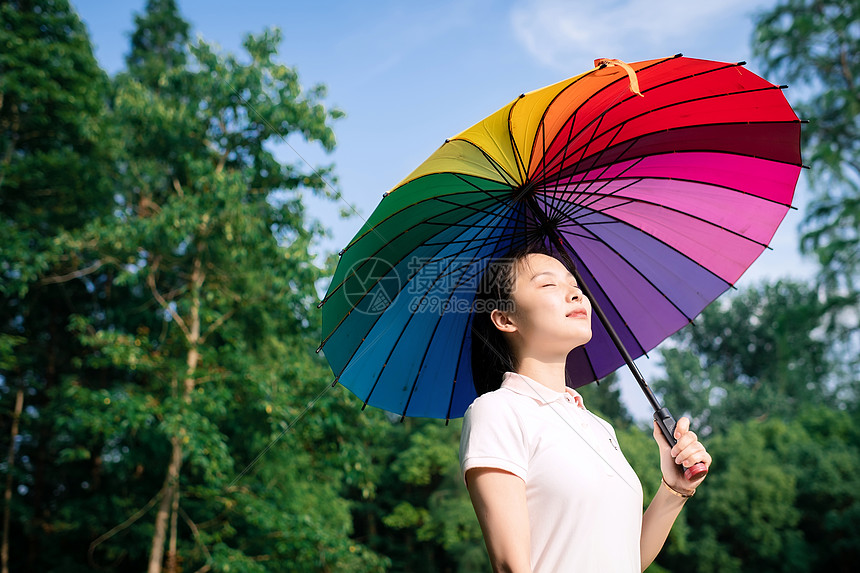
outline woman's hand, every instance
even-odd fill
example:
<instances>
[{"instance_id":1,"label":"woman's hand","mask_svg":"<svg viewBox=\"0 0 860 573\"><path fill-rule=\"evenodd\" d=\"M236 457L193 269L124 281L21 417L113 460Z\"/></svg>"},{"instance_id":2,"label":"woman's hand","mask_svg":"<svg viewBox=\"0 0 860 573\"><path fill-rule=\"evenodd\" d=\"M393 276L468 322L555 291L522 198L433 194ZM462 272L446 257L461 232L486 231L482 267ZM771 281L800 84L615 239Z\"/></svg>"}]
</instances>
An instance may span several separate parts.
<instances>
[{"instance_id":1,"label":"woman's hand","mask_svg":"<svg viewBox=\"0 0 860 573\"><path fill-rule=\"evenodd\" d=\"M710 466L712 459L694 432L690 431L690 420L686 417L682 417L677 422L674 434L677 441L676 445L670 448L668 443L655 422L654 427L654 437L660 447L661 465L663 478L670 487L681 493L691 494L705 478L707 474L701 476L693 481L688 481L684 475L684 469L700 462L704 463L706 467Z\"/></svg>"}]
</instances>

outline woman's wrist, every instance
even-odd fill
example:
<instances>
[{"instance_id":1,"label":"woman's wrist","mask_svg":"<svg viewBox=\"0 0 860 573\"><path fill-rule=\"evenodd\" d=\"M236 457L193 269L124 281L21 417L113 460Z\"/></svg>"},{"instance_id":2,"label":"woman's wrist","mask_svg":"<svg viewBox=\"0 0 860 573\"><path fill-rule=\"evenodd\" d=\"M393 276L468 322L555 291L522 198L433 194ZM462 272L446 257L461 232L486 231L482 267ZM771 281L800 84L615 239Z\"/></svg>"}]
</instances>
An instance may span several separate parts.
<instances>
[{"instance_id":1,"label":"woman's wrist","mask_svg":"<svg viewBox=\"0 0 860 573\"><path fill-rule=\"evenodd\" d=\"M691 491L681 491L673 487L666 482L665 478L661 476L661 480L664 487L673 495L677 497L681 498L685 500L691 498L695 493L695 489Z\"/></svg>"}]
</instances>

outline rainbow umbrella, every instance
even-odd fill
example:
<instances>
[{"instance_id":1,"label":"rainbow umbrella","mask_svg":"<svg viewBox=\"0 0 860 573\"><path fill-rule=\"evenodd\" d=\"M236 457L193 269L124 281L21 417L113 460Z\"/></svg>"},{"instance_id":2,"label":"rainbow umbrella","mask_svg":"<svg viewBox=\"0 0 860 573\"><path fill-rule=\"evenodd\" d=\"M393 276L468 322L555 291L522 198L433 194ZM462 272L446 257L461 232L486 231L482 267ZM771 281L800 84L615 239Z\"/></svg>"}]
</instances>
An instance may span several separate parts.
<instances>
[{"instance_id":1,"label":"rainbow umbrella","mask_svg":"<svg viewBox=\"0 0 860 573\"><path fill-rule=\"evenodd\" d=\"M789 208L800 170L800 122L780 90L741 65L677 57L629 64L606 59L586 73L524 95L446 142L388 194L344 250L322 303L323 337L321 347L338 381L368 404L405 416L459 418L476 396L470 372L470 312L478 279L488 262L527 242L542 240L560 247L598 311L592 341L568 355L568 374L574 388L600 379L627 362L660 417L667 416L631 362L686 325L740 277L766 247Z\"/></svg>"}]
</instances>

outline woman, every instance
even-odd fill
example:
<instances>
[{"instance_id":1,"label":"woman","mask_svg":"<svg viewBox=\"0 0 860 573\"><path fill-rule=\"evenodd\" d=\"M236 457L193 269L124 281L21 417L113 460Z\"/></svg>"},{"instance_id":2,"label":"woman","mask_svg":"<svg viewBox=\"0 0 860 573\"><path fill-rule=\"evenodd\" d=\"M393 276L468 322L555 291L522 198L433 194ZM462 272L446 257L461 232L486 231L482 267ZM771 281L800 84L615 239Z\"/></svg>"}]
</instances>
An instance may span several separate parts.
<instances>
[{"instance_id":1,"label":"woman","mask_svg":"<svg viewBox=\"0 0 860 573\"><path fill-rule=\"evenodd\" d=\"M461 467L495 572L640 572L656 558L681 508L702 480L686 481L682 469L700 461L710 466L711 458L690 428L688 418L680 418L674 435L679 442L671 449L655 425L654 435L659 444L663 483L643 516L641 484L618 447L613 427L586 410L578 393L566 386L565 365L567 353L591 339L591 305L566 267L545 250L529 248L494 263L484 275L475 308L472 330L472 372L478 396L465 414L460 450Z\"/></svg>"}]
</instances>

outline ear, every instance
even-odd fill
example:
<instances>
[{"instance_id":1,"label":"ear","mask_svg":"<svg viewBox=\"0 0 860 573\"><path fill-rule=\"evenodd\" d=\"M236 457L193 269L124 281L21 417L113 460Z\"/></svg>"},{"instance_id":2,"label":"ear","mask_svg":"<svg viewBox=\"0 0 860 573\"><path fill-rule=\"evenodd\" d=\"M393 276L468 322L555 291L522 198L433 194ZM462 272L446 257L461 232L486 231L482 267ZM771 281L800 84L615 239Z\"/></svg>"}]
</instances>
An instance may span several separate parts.
<instances>
[{"instance_id":1,"label":"ear","mask_svg":"<svg viewBox=\"0 0 860 573\"><path fill-rule=\"evenodd\" d=\"M519 329L509 313L505 313L497 309L491 311L490 318L491 321L497 329L503 332L514 332Z\"/></svg>"}]
</instances>

